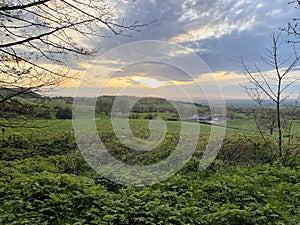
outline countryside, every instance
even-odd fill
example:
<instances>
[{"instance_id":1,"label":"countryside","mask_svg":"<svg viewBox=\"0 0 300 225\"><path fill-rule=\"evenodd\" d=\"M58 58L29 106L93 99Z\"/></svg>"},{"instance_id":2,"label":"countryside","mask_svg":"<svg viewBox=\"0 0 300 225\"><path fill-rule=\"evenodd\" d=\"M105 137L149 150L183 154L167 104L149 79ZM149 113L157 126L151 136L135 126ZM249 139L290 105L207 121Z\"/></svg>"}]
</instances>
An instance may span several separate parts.
<instances>
[{"instance_id":1,"label":"countryside","mask_svg":"<svg viewBox=\"0 0 300 225\"><path fill-rule=\"evenodd\" d=\"M189 225L300 225L300 76L299 15L300 1L259 1L142 0L130 1L94 0L0 0L0 224L7 225Z\"/></svg>"}]
</instances>

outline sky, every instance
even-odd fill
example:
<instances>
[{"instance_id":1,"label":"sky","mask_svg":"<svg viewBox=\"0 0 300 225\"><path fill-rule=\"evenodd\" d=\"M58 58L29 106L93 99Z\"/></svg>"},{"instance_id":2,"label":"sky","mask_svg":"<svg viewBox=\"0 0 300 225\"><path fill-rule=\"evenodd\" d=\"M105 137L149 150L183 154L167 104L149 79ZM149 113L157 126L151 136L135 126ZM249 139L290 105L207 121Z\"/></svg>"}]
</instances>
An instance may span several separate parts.
<instances>
[{"instance_id":1,"label":"sky","mask_svg":"<svg viewBox=\"0 0 300 225\"><path fill-rule=\"evenodd\" d=\"M139 21L143 23L153 22L149 26L142 28L140 32L129 32L130 37L112 35L108 38L89 40L88 45L101 47L96 57L85 59L75 67L83 77L81 83L72 82L67 84L68 88L59 90L56 94L67 95L73 94L91 96L100 94L152 96L179 99L184 99L184 94L194 99L201 99L209 96L229 98L248 98L242 86L247 84L241 62L241 58L255 71L253 64L256 63L262 70L272 75L272 68L262 64L258 54L264 54L266 48L270 47L272 43L271 37L273 32L279 33L279 29L287 26L288 22L299 15L300 11L286 1L280 0L267 1L263 0L149 0L132 0L130 1L121 1L114 12L119 20L129 24ZM294 53L292 47L285 42L288 38L283 32L280 38L282 52L287 56ZM293 90L298 91L297 84ZM293 71L294 76L298 71Z\"/></svg>"}]
</instances>

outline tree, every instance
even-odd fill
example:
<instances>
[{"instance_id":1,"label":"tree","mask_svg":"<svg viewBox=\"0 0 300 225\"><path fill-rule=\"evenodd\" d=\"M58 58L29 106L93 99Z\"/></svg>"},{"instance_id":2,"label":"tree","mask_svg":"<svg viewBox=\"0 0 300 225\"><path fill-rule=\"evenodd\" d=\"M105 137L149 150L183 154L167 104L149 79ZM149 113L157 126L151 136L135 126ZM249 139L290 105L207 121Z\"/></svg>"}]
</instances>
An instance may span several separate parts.
<instances>
[{"instance_id":1,"label":"tree","mask_svg":"<svg viewBox=\"0 0 300 225\"><path fill-rule=\"evenodd\" d=\"M118 99L117 102L116 112L121 112L122 114L127 113L131 112L130 111L130 107L129 103L130 104L129 100L125 99L127 98L121 98L123 99Z\"/></svg>"},{"instance_id":2,"label":"tree","mask_svg":"<svg viewBox=\"0 0 300 225\"><path fill-rule=\"evenodd\" d=\"M254 74L242 59L242 65L250 84L243 87L248 94L260 107L264 111L264 115L268 115L266 104L266 99L270 100L275 106L276 128L278 134L277 139L279 158L283 160L287 153L283 151L283 105L285 101L289 96L288 89L294 84L300 80L300 76L296 77L289 76L292 70L298 65L300 58L295 50L293 55L284 58L284 54L280 50L281 44L279 40L280 35L273 34L272 39L272 44L271 48L265 50L265 54L260 56L261 61L265 64L271 67L271 74L266 74L268 73L263 71L254 63L255 72ZM270 113L269 116L273 116Z\"/></svg>"},{"instance_id":3,"label":"tree","mask_svg":"<svg viewBox=\"0 0 300 225\"><path fill-rule=\"evenodd\" d=\"M67 108L61 108L57 110L56 114L56 118L59 119L72 119L72 108L71 110L68 106Z\"/></svg>"},{"instance_id":4,"label":"tree","mask_svg":"<svg viewBox=\"0 0 300 225\"><path fill-rule=\"evenodd\" d=\"M281 28L279 29L285 32L289 35L290 39L287 41L290 43L299 43L300 41L300 31L298 27L300 18L293 18L293 21L288 23L287 27L283 28ZM287 3L290 4L295 5L296 10L297 9L300 9L300 0L294 0Z\"/></svg>"},{"instance_id":5,"label":"tree","mask_svg":"<svg viewBox=\"0 0 300 225\"><path fill-rule=\"evenodd\" d=\"M68 69L72 64L73 59L77 59L95 53L98 49L87 44L95 38L104 37L110 37L111 34L130 36L130 31L139 31L141 27L146 26L138 21L132 24L128 25L123 21L118 18L114 11L117 6L107 0L14 0L8 1L2 0L0 3L0 56L1 60L0 65L0 88L5 88L17 90L9 95L0 95L0 103L29 90L39 90L40 88L56 86L66 80L74 77ZM54 65L60 65L56 69Z\"/></svg>"}]
</instances>

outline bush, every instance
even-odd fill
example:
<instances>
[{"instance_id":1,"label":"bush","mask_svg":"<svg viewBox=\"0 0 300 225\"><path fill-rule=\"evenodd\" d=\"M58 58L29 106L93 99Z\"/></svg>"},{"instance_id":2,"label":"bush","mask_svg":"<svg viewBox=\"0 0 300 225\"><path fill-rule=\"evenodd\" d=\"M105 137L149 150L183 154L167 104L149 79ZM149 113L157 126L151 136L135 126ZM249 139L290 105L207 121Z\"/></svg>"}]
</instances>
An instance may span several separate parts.
<instances>
[{"instance_id":1,"label":"bush","mask_svg":"<svg viewBox=\"0 0 300 225\"><path fill-rule=\"evenodd\" d=\"M277 156L277 149L274 143L277 143L269 139L264 140L261 136L255 135L233 135L226 137L221 148L217 158L221 160L227 164L242 164L265 163L272 163L276 160Z\"/></svg>"},{"instance_id":2,"label":"bush","mask_svg":"<svg viewBox=\"0 0 300 225\"><path fill-rule=\"evenodd\" d=\"M132 113L134 114L130 114L130 119L139 119L139 117L140 117L138 113Z\"/></svg>"},{"instance_id":3,"label":"bush","mask_svg":"<svg viewBox=\"0 0 300 225\"><path fill-rule=\"evenodd\" d=\"M156 115L158 114L154 114L150 113L148 114L146 114L144 118L147 119L151 120L152 119L153 119L158 116Z\"/></svg>"},{"instance_id":4,"label":"bush","mask_svg":"<svg viewBox=\"0 0 300 225\"><path fill-rule=\"evenodd\" d=\"M6 139L0 141L0 160L4 160L8 161L29 158L37 156L41 156L45 157L53 155L62 155L66 154L70 152L75 152L77 146L74 137L68 132L61 132L60 134L50 133L41 137L31 136L29 131L28 135L21 135L13 133Z\"/></svg>"},{"instance_id":5,"label":"bush","mask_svg":"<svg viewBox=\"0 0 300 225\"><path fill-rule=\"evenodd\" d=\"M165 120L170 121L179 121L180 120L179 117L169 117Z\"/></svg>"},{"instance_id":6,"label":"bush","mask_svg":"<svg viewBox=\"0 0 300 225\"><path fill-rule=\"evenodd\" d=\"M72 110L68 107L66 108L59 108L56 113L56 118L59 119L72 119Z\"/></svg>"}]
</instances>

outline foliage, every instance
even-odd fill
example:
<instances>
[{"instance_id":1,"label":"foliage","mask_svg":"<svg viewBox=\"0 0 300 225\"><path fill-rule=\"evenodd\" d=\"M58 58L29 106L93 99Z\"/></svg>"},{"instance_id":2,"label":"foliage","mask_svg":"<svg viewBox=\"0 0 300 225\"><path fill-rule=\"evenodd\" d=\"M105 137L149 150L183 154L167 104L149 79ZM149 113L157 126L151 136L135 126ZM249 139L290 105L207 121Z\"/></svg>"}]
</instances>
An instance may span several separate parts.
<instances>
[{"instance_id":1,"label":"foliage","mask_svg":"<svg viewBox=\"0 0 300 225\"><path fill-rule=\"evenodd\" d=\"M72 119L72 110L68 107L66 108L61 108L57 110L56 114L56 118L59 119Z\"/></svg>"},{"instance_id":2,"label":"foliage","mask_svg":"<svg viewBox=\"0 0 300 225\"><path fill-rule=\"evenodd\" d=\"M67 131L66 133L62 132L61 134L50 133L43 133L43 135L38 136L31 134L26 135L22 135L15 133L9 134L8 138L5 136L0 142L0 159L8 161L17 160L39 156L47 157L53 155L63 155L76 150L76 144L74 138ZM26 129L29 131L31 129Z\"/></svg>"},{"instance_id":3,"label":"foliage","mask_svg":"<svg viewBox=\"0 0 300 225\"><path fill-rule=\"evenodd\" d=\"M277 148L274 141L272 137L267 138L263 139L260 135L240 135L234 134L236 135L231 135L225 139L222 147L218 155L218 159L222 160L225 164L253 164L268 163L272 163L276 161L278 155Z\"/></svg>"},{"instance_id":4,"label":"foliage","mask_svg":"<svg viewBox=\"0 0 300 225\"><path fill-rule=\"evenodd\" d=\"M119 105L121 109L118 109L122 112L126 112L128 101L134 101L135 103L130 112L142 114L140 113L144 113L148 114L155 113L170 113L177 114L176 110L173 105L174 104L182 106L187 108L193 105L189 103L179 102L175 102L173 101L155 97L145 97L140 99L136 97L132 96L118 96L119 100ZM96 111L99 113L104 113L109 114L111 111L113 103L117 96L101 96L97 98L96 105ZM209 108L200 104L193 104L199 111L208 112Z\"/></svg>"},{"instance_id":5,"label":"foliage","mask_svg":"<svg viewBox=\"0 0 300 225\"><path fill-rule=\"evenodd\" d=\"M156 118L154 117L157 117L157 114L147 113L149 114L146 114L144 118L146 119L150 119L149 120Z\"/></svg>"},{"instance_id":6,"label":"foliage","mask_svg":"<svg viewBox=\"0 0 300 225\"><path fill-rule=\"evenodd\" d=\"M122 224L205 224L227 225L238 224L298 224L300 210L299 199L299 187L298 182L300 175L298 168L279 167L267 165L252 167L232 167L220 168L213 171L180 173L161 183L152 186L135 188L129 186L120 187L112 191L112 183L109 188L104 186L105 181L95 175L80 176L63 172L55 162L63 160L62 158L52 157L48 159L34 158L30 160L22 160L9 163L1 162L0 197L0 223L5 224Z\"/></svg>"},{"instance_id":7,"label":"foliage","mask_svg":"<svg viewBox=\"0 0 300 225\"><path fill-rule=\"evenodd\" d=\"M106 179L92 170L78 151L75 141L70 130L70 120L63 121L53 120L53 126L46 129L29 129L21 128L12 132L7 131L0 141L1 146L0 163L0 224L55 224L59 225L72 224L120 224L125 225L154 224L170 224L232 225L245 224L250 225L297 224L300 219L300 187L298 183L300 176L300 168L297 159L290 167L272 163L274 152L268 149L264 140L253 134L227 134L218 158L208 170L199 172L198 168L202 153L207 143L207 139L204 135L200 137L196 152L186 166L178 173L172 177L162 182L151 186L141 187L122 186ZM145 165L154 163L168 156L177 144L178 132L169 132L161 145L156 149L145 154L138 154L125 148L111 132L111 127L107 124L109 120L101 119L99 123L99 134L109 151L117 158L131 164ZM139 134L141 138L146 138L148 134L142 127L150 122L142 119L134 119L133 124L134 133ZM178 126L177 121L171 122L167 125Z\"/></svg>"},{"instance_id":8,"label":"foliage","mask_svg":"<svg viewBox=\"0 0 300 225\"><path fill-rule=\"evenodd\" d=\"M134 113L130 114L130 119L139 119L140 115L137 113Z\"/></svg>"},{"instance_id":9,"label":"foliage","mask_svg":"<svg viewBox=\"0 0 300 225\"><path fill-rule=\"evenodd\" d=\"M0 111L2 115L2 118L8 119L13 118L17 119L15 118L21 119L25 117L25 118L32 119L50 119L52 115L52 111L48 106L47 104L43 104L38 101L42 99L23 99L19 97L20 98L13 98L8 101L5 102L0 105Z\"/></svg>"}]
</instances>

